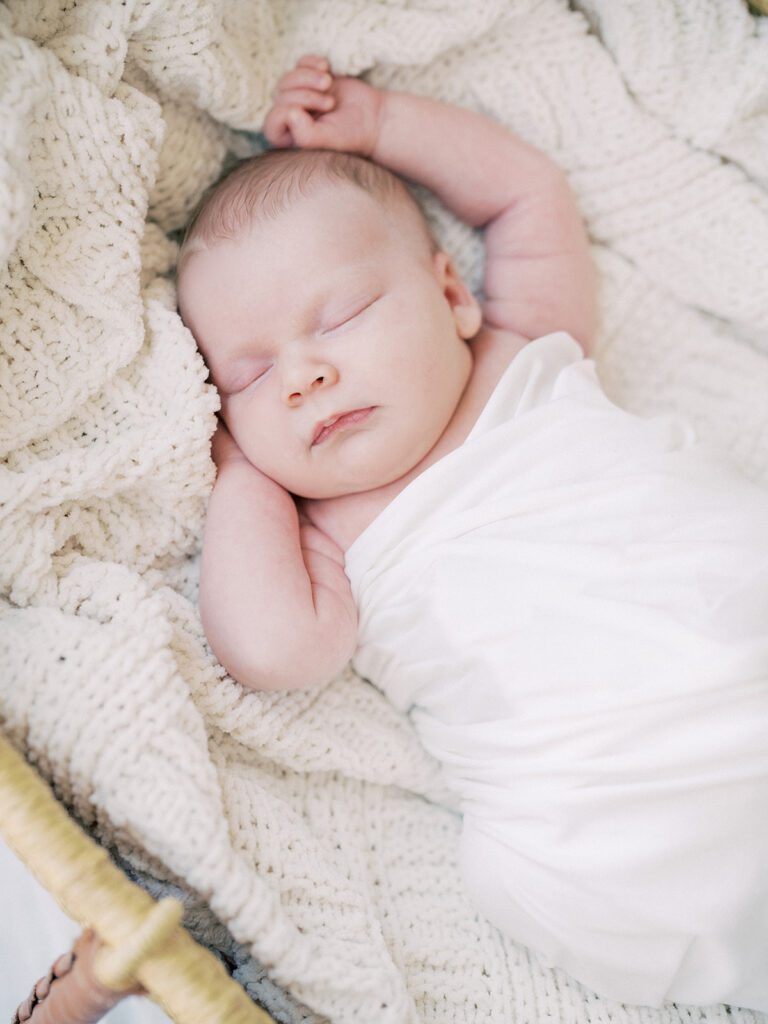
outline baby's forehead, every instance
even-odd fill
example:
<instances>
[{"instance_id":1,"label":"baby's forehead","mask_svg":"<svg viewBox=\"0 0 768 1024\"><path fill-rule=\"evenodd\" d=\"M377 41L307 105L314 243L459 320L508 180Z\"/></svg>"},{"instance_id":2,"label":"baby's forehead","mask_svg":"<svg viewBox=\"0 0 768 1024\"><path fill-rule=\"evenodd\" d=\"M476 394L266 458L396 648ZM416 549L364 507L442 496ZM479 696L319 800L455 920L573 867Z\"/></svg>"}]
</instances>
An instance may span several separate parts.
<instances>
[{"instance_id":1,"label":"baby's forehead","mask_svg":"<svg viewBox=\"0 0 768 1024\"><path fill-rule=\"evenodd\" d=\"M259 293L278 289L281 294L291 285L304 287L316 279L365 264L369 277L378 268L389 275L406 272L411 262L409 255L425 257L417 225L406 222L410 211L397 203L390 203L348 182L324 182L270 210L259 209L239 224L232 237L201 242L202 265L194 275L194 292L216 290L218 279L229 289L230 301L237 299L233 291L253 292L255 282L248 276L258 270ZM191 250L190 267L198 261Z\"/></svg>"},{"instance_id":2,"label":"baby's forehead","mask_svg":"<svg viewBox=\"0 0 768 1024\"><path fill-rule=\"evenodd\" d=\"M393 218L404 215L401 211L394 209L394 204L386 202L381 198L363 190L349 182L324 182L305 195L297 198L286 208L285 213L307 221L333 221L338 229L344 228L351 233L369 231L373 228L384 228Z\"/></svg>"},{"instance_id":3,"label":"baby's forehead","mask_svg":"<svg viewBox=\"0 0 768 1024\"><path fill-rule=\"evenodd\" d=\"M386 209L385 203L351 186L336 185L302 198L265 222L257 216L245 229L244 238L255 245L264 259L277 264L281 253L288 251L296 258L295 268L298 273L306 259L320 260L326 266L373 256L383 261L392 250L400 247L409 235L403 212ZM294 264L282 267L287 273Z\"/></svg>"}]
</instances>

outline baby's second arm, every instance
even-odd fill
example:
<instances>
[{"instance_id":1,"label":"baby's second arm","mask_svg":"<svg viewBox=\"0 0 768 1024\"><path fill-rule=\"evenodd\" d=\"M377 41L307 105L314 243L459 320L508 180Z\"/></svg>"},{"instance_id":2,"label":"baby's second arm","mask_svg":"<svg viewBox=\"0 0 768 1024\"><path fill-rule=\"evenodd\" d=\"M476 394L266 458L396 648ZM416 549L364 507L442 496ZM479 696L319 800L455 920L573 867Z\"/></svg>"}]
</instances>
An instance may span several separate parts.
<instances>
[{"instance_id":1,"label":"baby's second arm","mask_svg":"<svg viewBox=\"0 0 768 1024\"><path fill-rule=\"evenodd\" d=\"M200 611L206 635L217 657L231 675L243 685L262 690L307 688L333 678L346 664L354 651L358 619L344 566L344 557L337 545L298 514L294 499L286 490L247 461L221 424L214 439L214 456L219 471L207 513L201 570Z\"/></svg>"},{"instance_id":2,"label":"baby's second arm","mask_svg":"<svg viewBox=\"0 0 768 1024\"><path fill-rule=\"evenodd\" d=\"M596 280L586 232L575 198L562 171L544 153L526 143L496 121L466 109L405 93L385 93L379 137L371 157L392 170L427 186L468 225L485 228L485 257L483 319L488 326L512 331L531 339L559 330L569 331L588 354L597 325Z\"/></svg>"}]
</instances>

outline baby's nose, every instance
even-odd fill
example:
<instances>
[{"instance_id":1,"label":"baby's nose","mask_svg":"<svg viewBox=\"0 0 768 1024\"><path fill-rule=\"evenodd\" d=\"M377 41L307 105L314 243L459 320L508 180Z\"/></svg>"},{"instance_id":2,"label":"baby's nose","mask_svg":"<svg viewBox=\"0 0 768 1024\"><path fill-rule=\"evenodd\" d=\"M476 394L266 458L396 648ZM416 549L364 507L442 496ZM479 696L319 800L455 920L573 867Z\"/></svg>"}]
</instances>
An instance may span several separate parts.
<instances>
[{"instance_id":1,"label":"baby's nose","mask_svg":"<svg viewBox=\"0 0 768 1024\"><path fill-rule=\"evenodd\" d=\"M328 365L324 365L307 371L300 375L294 374L291 380L286 380L284 390L284 400L291 406L298 404L309 394L338 380L338 375L334 368Z\"/></svg>"}]
</instances>

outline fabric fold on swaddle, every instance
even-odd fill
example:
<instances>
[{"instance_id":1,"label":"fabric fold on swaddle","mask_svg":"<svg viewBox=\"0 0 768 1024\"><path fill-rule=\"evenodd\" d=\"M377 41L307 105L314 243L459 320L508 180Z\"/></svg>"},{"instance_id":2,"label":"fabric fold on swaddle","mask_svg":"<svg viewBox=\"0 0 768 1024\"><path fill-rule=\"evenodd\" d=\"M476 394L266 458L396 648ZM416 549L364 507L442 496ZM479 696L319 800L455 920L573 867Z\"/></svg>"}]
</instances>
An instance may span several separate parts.
<instances>
[{"instance_id":1,"label":"fabric fold on swaddle","mask_svg":"<svg viewBox=\"0 0 768 1024\"><path fill-rule=\"evenodd\" d=\"M614 406L601 389L595 367L569 335L559 332L529 343L510 364L465 442L410 483L360 535L347 552L346 568L359 611L359 642L353 666L412 717L427 750L438 759L463 808L462 864L465 880L480 909L502 930L601 994L626 1003L725 1002L768 1009L768 987L761 955L768 911L768 585L768 492L745 479L675 414L642 419Z\"/></svg>"}]
</instances>

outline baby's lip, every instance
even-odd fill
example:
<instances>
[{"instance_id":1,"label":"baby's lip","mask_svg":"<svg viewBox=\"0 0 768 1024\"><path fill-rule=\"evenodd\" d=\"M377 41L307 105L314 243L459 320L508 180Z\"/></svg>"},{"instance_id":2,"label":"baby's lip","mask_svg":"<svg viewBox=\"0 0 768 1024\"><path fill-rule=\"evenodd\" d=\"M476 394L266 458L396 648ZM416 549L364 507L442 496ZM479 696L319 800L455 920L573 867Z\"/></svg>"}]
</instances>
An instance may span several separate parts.
<instances>
[{"instance_id":1,"label":"baby's lip","mask_svg":"<svg viewBox=\"0 0 768 1024\"><path fill-rule=\"evenodd\" d=\"M312 439L312 445L317 444L320 438L330 436L334 431L326 432L326 428L330 427L344 419L345 424L339 424L339 428L347 423L352 423L357 422L363 419L372 411L373 407L366 407L347 411L342 411L334 414L321 421L316 424Z\"/></svg>"}]
</instances>

